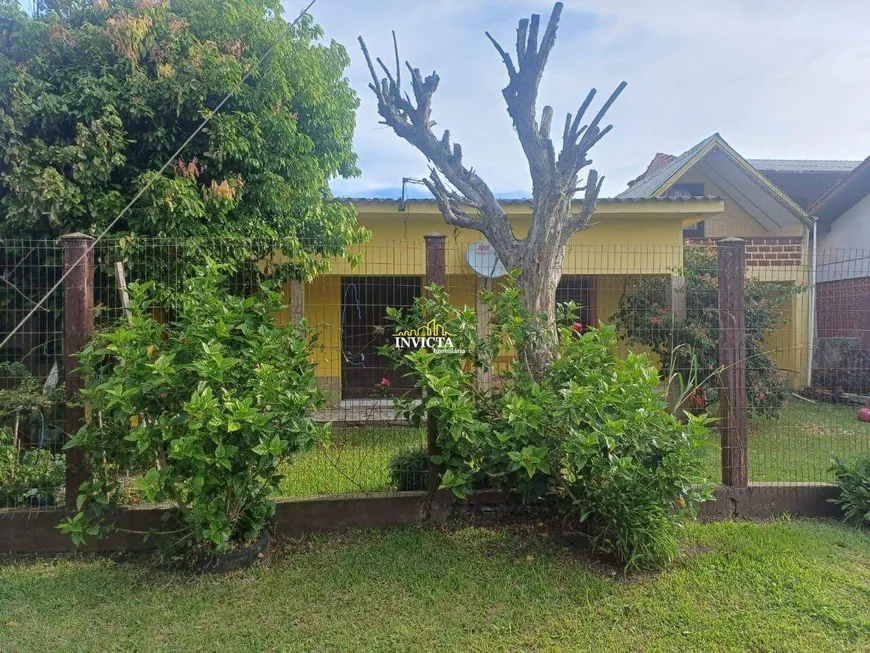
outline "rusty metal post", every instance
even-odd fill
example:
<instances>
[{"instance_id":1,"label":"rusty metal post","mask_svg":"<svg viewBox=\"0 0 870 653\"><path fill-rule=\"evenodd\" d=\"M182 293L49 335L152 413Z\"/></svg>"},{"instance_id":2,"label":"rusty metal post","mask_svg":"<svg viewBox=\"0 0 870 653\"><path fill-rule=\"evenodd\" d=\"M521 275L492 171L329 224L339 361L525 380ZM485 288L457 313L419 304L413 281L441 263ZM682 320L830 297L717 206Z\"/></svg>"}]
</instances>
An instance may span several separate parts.
<instances>
[{"instance_id":1,"label":"rusty metal post","mask_svg":"<svg viewBox=\"0 0 870 653\"><path fill-rule=\"evenodd\" d=\"M63 285L64 298L63 315L64 334L63 339L65 395L64 429L67 438L76 433L85 421L85 408L71 405L83 385L83 378L73 373L78 363L73 356L84 348L94 328L94 293L93 282L94 260L93 249L89 249L94 239L79 232L62 236L63 250L63 268L66 275ZM66 509L73 511L77 509L76 505L79 487L87 478L84 456L79 449L66 449Z\"/></svg>"},{"instance_id":2,"label":"rusty metal post","mask_svg":"<svg viewBox=\"0 0 870 653\"><path fill-rule=\"evenodd\" d=\"M719 325L720 323L719 361L723 369L720 379L720 396L722 436L721 445L722 483L727 486L743 488L748 486L748 440L746 372L745 291L746 260L745 255L745 241L737 238L727 238L717 242L718 257Z\"/></svg>"},{"instance_id":3,"label":"rusty metal post","mask_svg":"<svg viewBox=\"0 0 870 653\"><path fill-rule=\"evenodd\" d=\"M446 235L433 233L424 236L425 242L425 258L426 286L433 284L446 287ZM437 441L438 432L436 419L433 414L427 413L427 448L429 456L439 455L441 451ZM431 491L436 490L440 484L441 468L430 460L428 466L429 486Z\"/></svg>"}]
</instances>

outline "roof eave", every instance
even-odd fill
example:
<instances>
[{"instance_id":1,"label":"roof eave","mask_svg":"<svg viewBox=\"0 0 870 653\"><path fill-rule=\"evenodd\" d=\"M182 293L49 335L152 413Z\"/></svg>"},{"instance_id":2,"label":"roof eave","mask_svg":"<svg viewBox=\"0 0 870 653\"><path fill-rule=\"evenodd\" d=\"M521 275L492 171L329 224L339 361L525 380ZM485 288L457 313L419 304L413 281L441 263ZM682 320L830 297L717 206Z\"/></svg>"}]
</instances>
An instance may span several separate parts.
<instances>
[{"instance_id":1,"label":"roof eave","mask_svg":"<svg viewBox=\"0 0 870 653\"><path fill-rule=\"evenodd\" d=\"M719 147L739 166L743 169L780 201L785 207L807 227L812 227L813 221L805 211L790 198L779 190L775 185L750 164L717 133L710 137L708 143L696 153L656 189L653 193L654 197L659 197L665 192L715 147Z\"/></svg>"}]
</instances>

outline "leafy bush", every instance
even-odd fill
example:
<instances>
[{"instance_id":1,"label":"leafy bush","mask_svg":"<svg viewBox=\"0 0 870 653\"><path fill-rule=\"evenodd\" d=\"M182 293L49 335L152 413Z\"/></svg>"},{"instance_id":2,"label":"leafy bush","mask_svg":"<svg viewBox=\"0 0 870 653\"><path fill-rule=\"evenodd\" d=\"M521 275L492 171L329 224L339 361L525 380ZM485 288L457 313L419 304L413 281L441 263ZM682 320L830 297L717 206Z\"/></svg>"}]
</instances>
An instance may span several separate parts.
<instances>
[{"instance_id":1,"label":"leafy bush","mask_svg":"<svg viewBox=\"0 0 870 653\"><path fill-rule=\"evenodd\" d=\"M120 469L139 476L133 485L141 500L154 503L171 502L176 525L166 531L171 541L190 552L224 551L233 545L256 540L272 515L281 462L327 437L326 431L306 416L324 403L314 381L314 368L308 357L311 335L304 324L279 327L274 320L282 307L280 294L265 287L247 298L228 294L224 277L217 265L210 265L189 280L166 324L155 320L149 300L151 284L131 286L132 320L107 333L98 333L80 355L80 372L89 379L81 397L94 418L72 438L69 446L81 447L87 457L93 477L79 488L79 513L63 526L76 542L110 528L108 511L124 499L124 487L117 474Z\"/></svg>"},{"instance_id":2,"label":"leafy bush","mask_svg":"<svg viewBox=\"0 0 870 653\"><path fill-rule=\"evenodd\" d=\"M618 311L613 318L630 344L645 345L659 356L663 370L673 370L687 378L696 364L701 376L701 391L710 390L710 399L714 399L717 383L716 372L720 369L719 352L718 268L716 249L712 242L706 245L688 246L684 249L684 269L679 272L685 280L686 311L681 316L671 311L668 299L672 291L670 277L651 277L640 280L621 297ZM745 309L747 367L746 376L748 406L754 415L776 416L788 399L787 383L763 341L772 334L779 325L788 323L781 311L792 297L804 291L805 286L788 283L764 282L756 278L746 278Z\"/></svg>"},{"instance_id":3,"label":"leafy bush","mask_svg":"<svg viewBox=\"0 0 870 653\"><path fill-rule=\"evenodd\" d=\"M846 521L859 528L870 525L870 456L864 455L844 460L840 459L834 459L831 469L841 490L841 496L831 501L841 506Z\"/></svg>"},{"instance_id":4,"label":"leafy bush","mask_svg":"<svg viewBox=\"0 0 870 653\"><path fill-rule=\"evenodd\" d=\"M64 487L65 480L65 459L63 454L55 454L43 449L26 449L10 444L8 429L0 430L0 507L10 507L27 505L34 506L52 505L56 503L58 490Z\"/></svg>"},{"instance_id":5,"label":"leafy bush","mask_svg":"<svg viewBox=\"0 0 870 653\"><path fill-rule=\"evenodd\" d=\"M62 391L60 387L43 389L41 382L21 363L1 363L0 368L0 382L4 387L0 388L0 507L27 505L50 505L56 502L58 489L65 485L65 460L63 454L55 455L49 451L32 445L42 443L47 414L52 410ZM31 434L32 442L27 442L27 434Z\"/></svg>"},{"instance_id":6,"label":"leafy bush","mask_svg":"<svg viewBox=\"0 0 870 653\"><path fill-rule=\"evenodd\" d=\"M555 502L569 523L584 523L598 551L614 555L630 568L662 565L677 555L677 530L683 514L706 497L700 451L709 434L706 417L686 416L684 424L669 413L658 386L658 374L644 355L631 355L623 361L616 356L616 329L606 326L583 333L571 328L548 329L524 308L512 274L500 294L482 293L482 299L490 305L489 333L481 338L474 309L451 307L442 288L431 286L432 298L419 298L411 309L387 311L399 330L415 329L433 319L451 335L442 350L384 348L383 352L407 368L424 399L419 403L407 401L400 403L406 417L417 425L430 410L437 418L442 455L432 460L444 466L442 485L461 497L470 493L476 476L484 474L493 487L518 494L526 501L545 499ZM515 357L493 391L480 381L493 371L493 361L500 355L519 350L541 334L552 334L556 356L540 379ZM567 305L564 312L576 311L576 306Z\"/></svg>"},{"instance_id":7,"label":"leafy bush","mask_svg":"<svg viewBox=\"0 0 870 653\"><path fill-rule=\"evenodd\" d=\"M390 461L388 466L390 482L398 491L417 491L429 489L428 476L429 454L424 444L397 452Z\"/></svg>"}]
</instances>

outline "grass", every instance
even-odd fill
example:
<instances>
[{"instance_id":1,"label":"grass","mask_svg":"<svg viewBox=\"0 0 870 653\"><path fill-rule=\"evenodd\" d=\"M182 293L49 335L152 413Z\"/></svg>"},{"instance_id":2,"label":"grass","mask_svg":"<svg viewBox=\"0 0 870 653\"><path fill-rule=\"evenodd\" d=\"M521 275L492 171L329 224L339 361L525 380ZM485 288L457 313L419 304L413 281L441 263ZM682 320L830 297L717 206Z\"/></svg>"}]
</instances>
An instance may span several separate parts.
<instances>
[{"instance_id":1,"label":"grass","mask_svg":"<svg viewBox=\"0 0 870 653\"><path fill-rule=\"evenodd\" d=\"M858 422L854 406L811 403L795 398L777 419L763 418L751 419L749 425L749 477L751 482L833 482L833 476L829 471L831 456L845 457L857 454L870 454L870 423ZM718 480L720 472L720 452L718 442L712 443L707 468L711 478Z\"/></svg>"},{"instance_id":2,"label":"grass","mask_svg":"<svg viewBox=\"0 0 870 653\"><path fill-rule=\"evenodd\" d=\"M138 561L121 563L105 559L63 559L11 564L0 568L0 650L9 653L41 651L247 651L626 651L870 651L870 536L833 522L781 521L767 524L727 523L688 526L685 558L663 573L624 576L618 571L587 560L532 527L492 528L461 523L307 538L291 544L267 566L220 577L189 577L157 571Z\"/></svg>"},{"instance_id":3,"label":"grass","mask_svg":"<svg viewBox=\"0 0 870 653\"><path fill-rule=\"evenodd\" d=\"M280 486L282 495L290 497L359 492L374 492L390 490L388 478L388 464L393 455L400 450L425 442L425 432L419 429L403 427L376 427L342 428L334 427L331 445L323 449L319 448L301 455L284 470L285 477Z\"/></svg>"},{"instance_id":4,"label":"grass","mask_svg":"<svg viewBox=\"0 0 870 653\"><path fill-rule=\"evenodd\" d=\"M847 456L861 453L870 455L870 424L856 420L854 407L820 403L812 404L795 398L777 419L762 418L750 420L750 441L749 446L750 480L754 482L830 482L834 479L828 470L831 456ZM374 492L390 490L387 472L388 462L397 451L425 441L425 434L421 429L386 427L335 428L331 446L323 451L319 449L302 455L286 468L281 490L284 496L292 497L354 492ZM720 453L717 439L711 443L706 459L706 468L711 479L718 481L720 477Z\"/></svg>"}]
</instances>

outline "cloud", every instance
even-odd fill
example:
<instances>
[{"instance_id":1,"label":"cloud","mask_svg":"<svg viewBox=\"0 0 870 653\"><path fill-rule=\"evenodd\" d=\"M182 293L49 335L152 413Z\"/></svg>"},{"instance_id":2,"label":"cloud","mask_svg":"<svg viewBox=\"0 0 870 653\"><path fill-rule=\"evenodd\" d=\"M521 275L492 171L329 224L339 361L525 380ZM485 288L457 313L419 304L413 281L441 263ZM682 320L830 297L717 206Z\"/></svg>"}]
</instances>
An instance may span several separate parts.
<instances>
[{"instance_id":1,"label":"cloud","mask_svg":"<svg viewBox=\"0 0 870 653\"><path fill-rule=\"evenodd\" d=\"M607 176L605 195L619 192L628 180L641 173L656 151L678 153L718 130L739 152L750 158L809 158L862 159L870 153L870 115L866 110L870 96L870 42L865 33L870 20L870 3L838 1L835 6L811 0L712 3L679 0L657 3L638 0L568 2L541 89L538 105L553 104L559 125L565 111L573 111L591 87L598 88L601 102L623 78L630 84L608 115L615 128L593 151L594 167ZM397 31L401 56L426 73L436 69L442 79L432 110L439 129L449 128L454 140L462 144L465 158L498 193L525 194L531 189L528 171L500 93L507 79L501 62L483 34L487 29L507 47L514 43L516 19L537 10L545 21L553 4L539 1L449 0L418 3L405 0L318 0L312 12L328 36L346 45L353 61L347 75L361 99L355 143L363 173L359 179L334 181L334 191L344 195L364 195L380 189L399 187L403 176L420 177L428 172L425 158L379 123L367 71L355 38L362 33L373 53L391 59L390 29ZM299 9L286 4L291 14Z\"/></svg>"}]
</instances>

